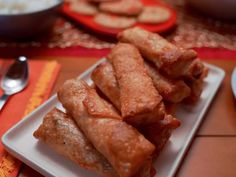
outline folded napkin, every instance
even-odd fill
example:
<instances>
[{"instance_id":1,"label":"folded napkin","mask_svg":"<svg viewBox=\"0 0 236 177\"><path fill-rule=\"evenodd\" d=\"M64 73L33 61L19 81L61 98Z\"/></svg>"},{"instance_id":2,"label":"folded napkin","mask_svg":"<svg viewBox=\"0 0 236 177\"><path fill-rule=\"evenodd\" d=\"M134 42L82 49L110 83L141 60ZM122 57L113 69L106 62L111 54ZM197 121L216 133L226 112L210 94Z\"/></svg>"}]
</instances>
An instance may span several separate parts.
<instances>
[{"instance_id":1,"label":"folded napkin","mask_svg":"<svg viewBox=\"0 0 236 177\"><path fill-rule=\"evenodd\" d=\"M0 137L11 127L16 123L22 118L33 110L43 102L50 96L51 90L54 84L60 69L60 65L56 61L46 60L30 60L29 62L30 74L29 83L27 87L21 92L12 96L8 101L3 109L0 113ZM16 159L6 152L0 142L0 177L16 177L19 171L20 166L21 162ZM0 66L3 66L3 60L0 60ZM0 94L2 94L2 90L0 90Z\"/></svg>"}]
</instances>

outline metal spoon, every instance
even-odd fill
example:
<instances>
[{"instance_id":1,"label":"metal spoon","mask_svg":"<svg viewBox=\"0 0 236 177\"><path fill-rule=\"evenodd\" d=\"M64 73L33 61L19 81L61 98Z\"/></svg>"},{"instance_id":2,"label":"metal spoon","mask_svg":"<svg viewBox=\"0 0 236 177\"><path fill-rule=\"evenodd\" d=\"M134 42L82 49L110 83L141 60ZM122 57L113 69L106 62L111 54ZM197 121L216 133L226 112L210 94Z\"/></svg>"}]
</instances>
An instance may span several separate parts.
<instances>
[{"instance_id":1,"label":"metal spoon","mask_svg":"<svg viewBox=\"0 0 236 177\"><path fill-rule=\"evenodd\" d=\"M8 69L4 75L3 75L1 83L1 88L2 88L4 92L0 99L0 110L1 110L8 99L9 97L10 96L21 91L25 88L28 83L28 67L27 58L23 56L19 56L15 61Z\"/></svg>"}]
</instances>

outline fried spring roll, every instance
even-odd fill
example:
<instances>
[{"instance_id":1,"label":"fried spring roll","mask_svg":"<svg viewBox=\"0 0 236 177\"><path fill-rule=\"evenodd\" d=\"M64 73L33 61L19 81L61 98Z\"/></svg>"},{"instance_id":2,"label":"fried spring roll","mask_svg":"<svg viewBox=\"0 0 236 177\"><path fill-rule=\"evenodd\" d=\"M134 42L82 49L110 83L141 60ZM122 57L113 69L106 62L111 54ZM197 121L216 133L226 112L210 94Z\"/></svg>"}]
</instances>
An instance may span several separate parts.
<instances>
[{"instance_id":1,"label":"fried spring roll","mask_svg":"<svg viewBox=\"0 0 236 177\"><path fill-rule=\"evenodd\" d=\"M143 127L143 129L142 131L146 138L152 142L156 147L155 154L158 155L161 151L169 139L173 130L179 127L181 123L180 122L179 120L170 115L166 115L164 119L159 121L159 122L154 124Z\"/></svg>"},{"instance_id":2,"label":"fried spring roll","mask_svg":"<svg viewBox=\"0 0 236 177\"><path fill-rule=\"evenodd\" d=\"M186 50L182 52L182 54L177 60L172 63L165 63L160 69L164 74L170 78L176 79L181 78L195 77L194 72L192 72L191 68L192 64L196 59L197 55L195 51L190 49L191 50ZM193 75L190 75L191 74Z\"/></svg>"},{"instance_id":3,"label":"fried spring roll","mask_svg":"<svg viewBox=\"0 0 236 177\"><path fill-rule=\"evenodd\" d=\"M94 171L100 175L106 177L118 177L118 175L109 162L105 158L102 154L98 152L81 131L77 126L75 122L68 116L64 113L56 109L55 108L44 117L43 123L40 126L34 133L35 138L40 140L47 144L53 149L60 154L70 159L81 166L83 168Z\"/></svg>"},{"instance_id":4,"label":"fried spring roll","mask_svg":"<svg viewBox=\"0 0 236 177\"><path fill-rule=\"evenodd\" d=\"M208 68L204 66L203 67L201 73L198 74L201 74L197 76L197 80L196 78L187 79L186 82L186 84L190 87L191 91L190 96L185 99L185 102L190 103L196 103L199 99L203 90L204 82L204 78L207 77L208 73Z\"/></svg>"},{"instance_id":5,"label":"fried spring roll","mask_svg":"<svg viewBox=\"0 0 236 177\"><path fill-rule=\"evenodd\" d=\"M105 62L105 63L100 64L92 73L91 77L95 84L102 92L114 105L119 111L121 107L120 104L120 91L119 86L116 79L114 71L112 66L109 62Z\"/></svg>"},{"instance_id":6,"label":"fried spring roll","mask_svg":"<svg viewBox=\"0 0 236 177\"><path fill-rule=\"evenodd\" d=\"M148 157L152 154L155 148L154 145L144 138L144 136L131 126L122 121L113 110L109 109L110 105L106 101L101 99L97 94L94 89L90 88L85 82L78 79L74 80L70 80L65 82L63 86L59 90L58 97L62 104L66 109L69 114L74 118L80 128L86 136L98 151L105 156L117 172L121 177L130 177L136 173L137 173L140 168ZM111 114L113 111L113 115Z\"/></svg>"},{"instance_id":7,"label":"fried spring roll","mask_svg":"<svg viewBox=\"0 0 236 177\"><path fill-rule=\"evenodd\" d=\"M132 44L136 46L144 57L148 60L152 62L156 65L158 69L162 69L165 74L172 78L178 78L184 76L188 71L189 66L197 56L197 53L193 50L183 50L177 47L169 42L159 35L155 33L150 32L137 27L136 27L125 30L118 34L118 37L119 41L123 42L127 42Z\"/></svg>"},{"instance_id":8,"label":"fried spring roll","mask_svg":"<svg viewBox=\"0 0 236 177\"><path fill-rule=\"evenodd\" d=\"M143 60L138 50L131 44L119 43L112 50L108 58L112 64L114 69L116 78L120 89L120 97L121 113L124 120L133 125L136 126L153 123L158 121L159 119L163 119L164 114L160 114L159 108L161 103L162 98L157 91L154 86L152 80L148 75L144 66Z\"/></svg>"},{"instance_id":9,"label":"fried spring roll","mask_svg":"<svg viewBox=\"0 0 236 177\"><path fill-rule=\"evenodd\" d=\"M145 62L145 66L150 77L152 78L154 85L160 94L163 98L165 100L173 103L177 103L182 101L182 100L190 95L190 88L186 85L184 81L180 80L172 80L168 79L160 74L156 68L149 63Z\"/></svg>"},{"instance_id":10,"label":"fried spring roll","mask_svg":"<svg viewBox=\"0 0 236 177\"><path fill-rule=\"evenodd\" d=\"M188 81L193 81L199 79L203 77L206 77L208 73L208 68L204 66L204 64L199 60L201 59L196 59L188 66L190 67L186 70L185 77L183 78L184 80L190 82Z\"/></svg>"},{"instance_id":11,"label":"fried spring roll","mask_svg":"<svg viewBox=\"0 0 236 177\"><path fill-rule=\"evenodd\" d=\"M119 41L123 42L127 42L132 44L136 46L144 57L153 62L159 68L161 68L163 64L168 63L172 63L178 59L181 56L182 52L174 45L169 42L159 35L142 29L138 27L133 27L135 28L130 28L125 30L118 34L118 37Z\"/></svg>"},{"instance_id":12,"label":"fried spring roll","mask_svg":"<svg viewBox=\"0 0 236 177\"><path fill-rule=\"evenodd\" d=\"M189 83L187 83L190 88L191 88L191 92L190 96L185 99L185 102L188 103L196 103L199 99L203 90L203 83L204 83L203 79L200 78L200 79L194 81Z\"/></svg>"},{"instance_id":13,"label":"fried spring roll","mask_svg":"<svg viewBox=\"0 0 236 177\"><path fill-rule=\"evenodd\" d=\"M173 130L174 129L180 126L180 121L177 119L171 116L166 114L163 120L159 120L158 123L150 124L152 125L142 126L140 130L142 131L147 138L149 140L155 144L156 148L156 154L160 154L159 153L164 146L168 140ZM110 100L113 104L115 104L120 105L119 100L120 90L117 83L116 79L114 76L114 72L112 67L110 63L107 62L100 65L96 68L92 74L92 78L95 84L100 88L104 95L106 95ZM117 106L117 109L120 110L120 106ZM117 95L115 97L111 96L113 95ZM164 105L163 107L164 111L165 111Z\"/></svg>"}]
</instances>

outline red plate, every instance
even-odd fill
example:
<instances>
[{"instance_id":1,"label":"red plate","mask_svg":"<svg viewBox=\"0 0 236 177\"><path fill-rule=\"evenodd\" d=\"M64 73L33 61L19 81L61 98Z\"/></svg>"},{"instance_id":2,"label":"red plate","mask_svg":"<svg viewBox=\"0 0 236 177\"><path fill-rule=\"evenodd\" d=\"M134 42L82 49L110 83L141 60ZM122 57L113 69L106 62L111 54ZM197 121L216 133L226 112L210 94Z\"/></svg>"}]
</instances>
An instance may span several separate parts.
<instances>
[{"instance_id":1,"label":"red plate","mask_svg":"<svg viewBox=\"0 0 236 177\"><path fill-rule=\"evenodd\" d=\"M76 13L70 10L69 4L64 4L63 9L64 10L62 10L65 15L71 18L77 22L96 32L104 35L111 36L115 37L118 33L122 31L124 29L115 29L102 26L93 21L94 16L82 15L78 13ZM174 9L160 1L154 0L142 0L143 4L146 5L156 5L161 6L166 8L171 12L171 16L168 21L167 21L163 23L152 25L154 24L146 24L138 23L138 22L133 26L138 26L143 28L152 32L158 32L160 33L168 30L174 26L176 22L176 13Z\"/></svg>"}]
</instances>

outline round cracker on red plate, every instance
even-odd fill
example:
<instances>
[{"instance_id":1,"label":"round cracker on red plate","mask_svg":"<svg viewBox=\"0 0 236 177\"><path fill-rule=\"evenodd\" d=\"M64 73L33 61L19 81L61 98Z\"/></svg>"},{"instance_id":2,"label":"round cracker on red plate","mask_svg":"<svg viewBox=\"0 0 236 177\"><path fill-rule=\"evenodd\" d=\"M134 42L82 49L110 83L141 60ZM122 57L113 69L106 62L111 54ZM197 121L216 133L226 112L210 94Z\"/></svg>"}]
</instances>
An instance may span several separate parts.
<instances>
[{"instance_id":1,"label":"round cracker on red plate","mask_svg":"<svg viewBox=\"0 0 236 177\"><path fill-rule=\"evenodd\" d=\"M111 2L118 1L120 0L87 0L90 2L98 3L107 2Z\"/></svg>"},{"instance_id":2,"label":"round cracker on red plate","mask_svg":"<svg viewBox=\"0 0 236 177\"><path fill-rule=\"evenodd\" d=\"M104 13L99 13L95 15L94 20L96 23L102 26L110 28L118 29L122 29L127 28L132 26L136 23L136 19L132 17L119 16L115 15L108 14Z\"/></svg>"},{"instance_id":3,"label":"round cracker on red plate","mask_svg":"<svg viewBox=\"0 0 236 177\"><path fill-rule=\"evenodd\" d=\"M138 16L138 21L142 23L146 23L155 24L166 22L171 17L171 13L170 12L167 8L163 7L153 6L145 6L143 9L142 13Z\"/></svg>"},{"instance_id":4,"label":"round cracker on red plate","mask_svg":"<svg viewBox=\"0 0 236 177\"><path fill-rule=\"evenodd\" d=\"M95 15L98 11L97 7L94 5L86 1L75 1L72 3L70 3L70 7L71 11L82 14L83 15Z\"/></svg>"},{"instance_id":5,"label":"round cracker on red plate","mask_svg":"<svg viewBox=\"0 0 236 177\"><path fill-rule=\"evenodd\" d=\"M101 3L99 4L99 8L101 11L115 14L122 15L137 15L142 12L143 6L143 5L141 1L139 0L119 0L121 1L107 2Z\"/></svg>"}]
</instances>

